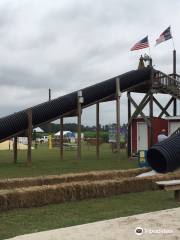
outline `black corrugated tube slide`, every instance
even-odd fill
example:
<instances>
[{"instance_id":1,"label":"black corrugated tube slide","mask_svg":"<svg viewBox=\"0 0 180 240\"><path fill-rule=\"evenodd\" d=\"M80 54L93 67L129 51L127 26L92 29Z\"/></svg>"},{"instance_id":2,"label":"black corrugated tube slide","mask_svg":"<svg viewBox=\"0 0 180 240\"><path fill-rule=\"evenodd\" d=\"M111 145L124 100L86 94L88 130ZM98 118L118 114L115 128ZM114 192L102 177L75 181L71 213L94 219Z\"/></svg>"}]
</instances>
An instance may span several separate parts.
<instances>
[{"instance_id":1,"label":"black corrugated tube slide","mask_svg":"<svg viewBox=\"0 0 180 240\"><path fill-rule=\"evenodd\" d=\"M180 168L180 133L176 134L177 135L172 136L161 142L156 144L149 149L147 153L147 160L152 169L156 171L156 172L163 173L171 172L179 168Z\"/></svg>"},{"instance_id":2,"label":"black corrugated tube slide","mask_svg":"<svg viewBox=\"0 0 180 240\"><path fill-rule=\"evenodd\" d=\"M43 123L49 121L53 119L59 118L64 114L77 109L77 91L71 93L52 100L50 102L46 102L35 106L31 108L32 110L32 120L33 126L38 126ZM21 131L26 130L28 126L27 109L7 116L0 119L0 142L7 138L16 134ZM115 94L116 90L116 77L115 77L102 82L83 89L82 90L82 94L84 98L84 102L81 106L84 107L95 102L100 100L113 94ZM145 82L150 79L151 73L152 68L148 67L140 70L134 70L118 76L120 81L120 88L122 92L131 87Z\"/></svg>"}]
</instances>

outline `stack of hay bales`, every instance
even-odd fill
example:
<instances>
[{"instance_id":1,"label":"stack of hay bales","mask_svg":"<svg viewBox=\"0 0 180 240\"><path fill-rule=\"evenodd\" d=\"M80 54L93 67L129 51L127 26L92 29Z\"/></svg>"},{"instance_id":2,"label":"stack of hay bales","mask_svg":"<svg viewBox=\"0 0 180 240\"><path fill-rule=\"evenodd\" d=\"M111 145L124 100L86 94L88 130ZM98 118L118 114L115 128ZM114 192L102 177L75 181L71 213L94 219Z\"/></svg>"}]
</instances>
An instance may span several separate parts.
<instances>
[{"instance_id":1,"label":"stack of hay bales","mask_svg":"<svg viewBox=\"0 0 180 240\"><path fill-rule=\"evenodd\" d=\"M68 182L91 181L101 180L110 179L119 179L131 177L134 177L142 173L149 171L148 167L143 169L141 168L136 168L138 169L120 170L115 170L97 171L93 171L81 173L76 173L57 175L53 175L36 177L20 178L16 178L6 179L0 180L0 190L5 189L19 188L24 187L35 186L50 185L64 183Z\"/></svg>"},{"instance_id":2,"label":"stack of hay bales","mask_svg":"<svg viewBox=\"0 0 180 240\"><path fill-rule=\"evenodd\" d=\"M0 144L0 150L13 150L13 141L12 140L9 140L5 141L1 143ZM26 150L27 149L27 145L20 143L17 144L17 149L20 150Z\"/></svg>"},{"instance_id":3,"label":"stack of hay bales","mask_svg":"<svg viewBox=\"0 0 180 240\"><path fill-rule=\"evenodd\" d=\"M0 210L5 210L17 208L36 207L54 203L59 203L71 201L77 201L85 199L102 197L106 197L124 194L125 193L159 190L158 186L155 183L156 181L178 179L180 178L180 172L165 174L158 174L154 176L138 178L133 175L137 171L139 175L139 170L131 170L129 171L114 171L110 174L111 170L103 173L98 174L102 176L100 180L97 172L95 172L84 174L75 174L74 176L71 174L60 176L56 176L54 181L52 176L47 177L23 179L25 183L20 179L6 180L0 181ZM132 176L127 176L130 171ZM117 177L112 178L113 174ZM12 190L12 186L14 187Z\"/></svg>"}]
</instances>

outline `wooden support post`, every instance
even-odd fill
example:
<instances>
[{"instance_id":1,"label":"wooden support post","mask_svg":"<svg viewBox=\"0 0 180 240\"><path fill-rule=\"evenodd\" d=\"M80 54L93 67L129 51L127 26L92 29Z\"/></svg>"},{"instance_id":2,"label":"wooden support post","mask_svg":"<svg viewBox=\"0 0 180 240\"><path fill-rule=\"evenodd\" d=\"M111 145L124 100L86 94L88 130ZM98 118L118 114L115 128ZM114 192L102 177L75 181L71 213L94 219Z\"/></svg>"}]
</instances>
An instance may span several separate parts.
<instances>
[{"instance_id":1,"label":"wooden support post","mask_svg":"<svg viewBox=\"0 0 180 240\"><path fill-rule=\"evenodd\" d=\"M175 200L179 202L180 202L180 190L175 190L174 192Z\"/></svg>"},{"instance_id":2,"label":"wooden support post","mask_svg":"<svg viewBox=\"0 0 180 240\"><path fill-rule=\"evenodd\" d=\"M176 73L176 50L174 48L173 53L173 74L175 75ZM175 76L174 76L174 77L175 77Z\"/></svg>"},{"instance_id":3,"label":"wooden support post","mask_svg":"<svg viewBox=\"0 0 180 240\"><path fill-rule=\"evenodd\" d=\"M131 157L131 124L128 124L128 129L127 144L127 151L128 157ZM130 96L130 92L127 92L128 100L128 123L131 117L131 107Z\"/></svg>"},{"instance_id":4,"label":"wooden support post","mask_svg":"<svg viewBox=\"0 0 180 240\"><path fill-rule=\"evenodd\" d=\"M176 80L176 51L174 48L173 53L173 76ZM177 100L175 97L173 100L173 115L176 116L177 116Z\"/></svg>"},{"instance_id":5,"label":"wooden support post","mask_svg":"<svg viewBox=\"0 0 180 240\"><path fill-rule=\"evenodd\" d=\"M99 158L99 154L100 152L99 149L100 151L99 146L99 133L100 129L99 116L99 103L96 103L96 156L98 160Z\"/></svg>"},{"instance_id":6,"label":"wooden support post","mask_svg":"<svg viewBox=\"0 0 180 240\"><path fill-rule=\"evenodd\" d=\"M14 137L13 148L14 158L14 162L16 165L17 161L17 137L18 136Z\"/></svg>"},{"instance_id":7,"label":"wooden support post","mask_svg":"<svg viewBox=\"0 0 180 240\"><path fill-rule=\"evenodd\" d=\"M150 89L145 95L139 105L134 101L130 94L130 92L127 93L128 101L128 157L131 157L131 125L134 118L138 117L139 113L147 124L149 128L150 126L151 128L151 123L149 119L147 118L143 112L144 107L148 104L150 100L150 96L151 92ZM131 116L131 103L135 108L135 110L133 114ZM153 112L153 109L152 110Z\"/></svg>"},{"instance_id":8,"label":"wooden support post","mask_svg":"<svg viewBox=\"0 0 180 240\"><path fill-rule=\"evenodd\" d=\"M32 158L31 154L32 138L32 110L30 109L27 110L28 122L28 131L27 129L28 135L28 143L27 158L27 164L30 165L31 163L31 156Z\"/></svg>"},{"instance_id":9,"label":"wooden support post","mask_svg":"<svg viewBox=\"0 0 180 240\"><path fill-rule=\"evenodd\" d=\"M49 122L48 125L48 148L51 149L52 149L52 140L51 127L51 122ZM51 90L49 87L49 103L51 100Z\"/></svg>"},{"instance_id":10,"label":"wooden support post","mask_svg":"<svg viewBox=\"0 0 180 240\"><path fill-rule=\"evenodd\" d=\"M151 90L150 95L149 108L150 122L150 148L153 144L154 135L153 132L153 94Z\"/></svg>"},{"instance_id":11,"label":"wooden support post","mask_svg":"<svg viewBox=\"0 0 180 240\"><path fill-rule=\"evenodd\" d=\"M77 139L77 160L81 160L81 114L82 112L81 105L83 102L82 91L78 91L77 96L77 126L78 124L77 129L78 127L77 132L77 136L78 134Z\"/></svg>"},{"instance_id":12,"label":"wooden support post","mask_svg":"<svg viewBox=\"0 0 180 240\"><path fill-rule=\"evenodd\" d=\"M173 116L177 116L177 100L178 99L174 98L173 103Z\"/></svg>"},{"instance_id":13,"label":"wooden support post","mask_svg":"<svg viewBox=\"0 0 180 240\"><path fill-rule=\"evenodd\" d=\"M63 117L61 117L60 120L60 159L63 160L64 159L63 144L63 139L64 141L63 136Z\"/></svg>"},{"instance_id":14,"label":"wooden support post","mask_svg":"<svg viewBox=\"0 0 180 240\"><path fill-rule=\"evenodd\" d=\"M117 152L120 152L120 94L121 96L120 89L120 79L118 78L116 78L116 138Z\"/></svg>"}]
</instances>

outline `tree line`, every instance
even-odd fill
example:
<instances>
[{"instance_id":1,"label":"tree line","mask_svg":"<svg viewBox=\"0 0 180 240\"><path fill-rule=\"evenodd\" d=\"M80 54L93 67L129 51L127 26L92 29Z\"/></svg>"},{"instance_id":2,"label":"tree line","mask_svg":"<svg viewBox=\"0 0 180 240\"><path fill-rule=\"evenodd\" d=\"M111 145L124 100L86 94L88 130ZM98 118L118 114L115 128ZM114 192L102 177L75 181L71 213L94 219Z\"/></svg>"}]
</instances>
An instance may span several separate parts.
<instances>
[{"instance_id":1,"label":"tree line","mask_svg":"<svg viewBox=\"0 0 180 240\"><path fill-rule=\"evenodd\" d=\"M40 126L43 131L47 133L50 131L52 132L50 133L55 133L59 131L60 131L60 124L55 123L51 123L49 124L45 124ZM78 132L77 131L77 124L75 123L64 123L64 129L63 127L64 131ZM82 132L89 131L95 132L96 130L96 126L87 126L81 125ZM100 131L106 131L106 133L109 129L109 125L100 125ZM127 127L126 123L125 125L124 123L122 127L121 125L121 128L126 129Z\"/></svg>"}]
</instances>

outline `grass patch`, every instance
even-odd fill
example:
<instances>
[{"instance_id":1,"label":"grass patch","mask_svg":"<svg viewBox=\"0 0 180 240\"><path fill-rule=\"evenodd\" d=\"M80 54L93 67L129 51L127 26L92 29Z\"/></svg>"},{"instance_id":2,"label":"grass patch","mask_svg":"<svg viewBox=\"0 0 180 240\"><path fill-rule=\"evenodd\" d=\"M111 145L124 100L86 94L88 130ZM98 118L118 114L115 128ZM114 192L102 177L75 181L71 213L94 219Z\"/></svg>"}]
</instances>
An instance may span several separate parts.
<instances>
[{"instance_id":1,"label":"grass patch","mask_svg":"<svg viewBox=\"0 0 180 240\"><path fill-rule=\"evenodd\" d=\"M123 216L127 216L141 213L166 209L170 208L179 207L179 203L174 201L174 197L172 192L159 191L155 192L131 193L113 197L78 201L80 202L70 202L59 204L54 204L47 206L37 208L21 209L13 210L5 212L1 212L0 231L0 239L9 238L17 235L58 228L97 221L105 219L109 219ZM139 167L136 160L131 161L127 159L126 152L122 151L120 156L111 152L111 147L107 144L101 145L101 156L99 160L96 160L95 153L95 147L90 147L90 150L84 143L82 154L82 160L78 162L76 160L76 151L65 151L65 156L64 161L60 161L59 156L59 149L48 150L47 146L45 145L40 146L37 150L32 150L32 166L26 166L26 151L18 151L18 164L13 164L13 155L12 151L0 151L0 178L24 177L28 177L48 175L67 173L73 173L97 170L126 169Z\"/></svg>"},{"instance_id":2,"label":"grass patch","mask_svg":"<svg viewBox=\"0 0 180 240\"><path fill-rule=\"evenodd\" d=\"M91 146L89 151L87 145L84 144L82 150L82 161L76 161L76 151L65 151L65 156L63 161L60 160L60 152L58 148L50 150L49 151L46 145L41 146L36 150L32 150L32 166L27 167L26 163L26 159L27 151L18 151L18 163L16 164L13 163L13 155L12 151L0 151L0 178L25 177L37 176L46 175L66 173L71 173L88 171L99 170L125 169L138 167L137 161L133 160L128 160L126 154L125 150L122 151L119 157L116 153L112 153L109 145L104 143L101 147L101 155L99 160L96 159L95 151L95 147Z\"/></svg>"},{"instance_id":3,"label":"grass patch","mask_svg":"<svg viewBox=\"0 0 180 240\"><path fill-rule=\"evenodd\" d=\"M55 204L39 208L22 209L14 210L6 212L1 213L0 230L0 239L12 237L18 235L40 231L64 227L92 222L107 219L143 213L152 211L163 210L165 209L179 207L180 205L179 203L174 201L174 197L172 192L159 191L155 192L132 193L114 197L86 200L75 202L59 204Z\"/></svg>"}]
</instances>

